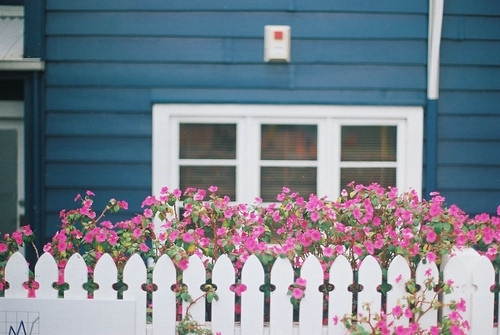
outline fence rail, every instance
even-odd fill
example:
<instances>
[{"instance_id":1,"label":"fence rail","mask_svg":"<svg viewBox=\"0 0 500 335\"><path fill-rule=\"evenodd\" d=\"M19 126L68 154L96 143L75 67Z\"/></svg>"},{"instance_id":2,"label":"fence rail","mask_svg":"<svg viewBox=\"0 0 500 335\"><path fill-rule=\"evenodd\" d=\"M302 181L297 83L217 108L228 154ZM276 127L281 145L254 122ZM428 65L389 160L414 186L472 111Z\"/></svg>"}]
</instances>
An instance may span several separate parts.
<instances>
[{"instance_id":1,"label":"fence rail","mask_svg":"<svg viewBox=\"0 0 500 335\"><path fill-rule=\"evenodd\" d=\"M20 253L16 253L9 260L5 268L5 278L9 285L0 301L0 335L7 334L64 334L64 327L80 325L83 334L100 334L99 329L103 329L102 334L141 334L164 335L175 334L177 309L175 293L171 288L176 282L177 273L172 260L166 255L162 256L155 265L152 277L156 289L149 298L142 285L147 282L147 266L137 254L131 257L123 270L123 282L128 286L120 300L114 286L118 279L118 269L109 255L102 255L93 272L93 280L98 286L91 299L83 286L89 279L88 269L82 257L77 253L69 259L64 271L64 281L69 284L69 289L64 292L64 298L58 297L58 292L53 286L59 275L57 264L50 254L43 254L35 265L34 278L39 285L35 298L28 298L28 291L23 284L29 280L29 271L26 261ZM251 335L260 334L286 335L295 334L345 334L346 330L341 323L333 320L352 312L354 299L358 307L370 302L373 311L380 311L383 306L382 294L378 288L382 283L382 270L376 259L370 256L364 259L358 270L357 281L362 287L355 300L349 287L353 282L353 271L347 259L342 256L338 257L329 269L328 283L334 289L325 294L318 289L324 282L324 271L318 259L312 256L306 259L300 270L300 276L307 281L305 296L300 303L298 320L294 321L294 312L287 290L294 281L294 272L289 260L277 258L270 272L270 281L274 288L267 302L260 287L265 284L265 270L256 256L249 257L242 268L241 281L247 288L241 295L240 306L235 305L235 293L230 287L235 284L235 273L233 265L227 256L221 256L215 264L212 273L212 282L217 288L218 301L211 303L211 320L206 320L206 307L204 302L195 303L190 310L192 317L203 323L215 333ZM466 249L442 264L443 280L453 279L454 292L443 296L446 301L465 299L467 308L464 315L471 325L470 334L498 334L494 326L495 300L493 289L495 282L495 272L491 262L471 249ZM387 274L387 281L391 286L384 299L387 310L391 310L406 293L405 284L411 277L410 268L404 259L398 255L390 264ZM183 272L183 282L187 286L192 297L203 296L202 285L206 283L206 269L200 258L191 255L188 268ZM430 276L438 279L439 273L436 265L419 263L416 273L416 282L421 285ZM430 311L420 322L425 328L437 324L439 311ZM146 307L149 302L153 302L152 323L146 321ZM236 323L235 314L237 308L241 308L241 319ZM325 326L323 308L327 305L327 322ZM265 308L269 316L267 321L264 316ZM73 327L70 333L79 334Z\"/></svg>"}]
</instances>

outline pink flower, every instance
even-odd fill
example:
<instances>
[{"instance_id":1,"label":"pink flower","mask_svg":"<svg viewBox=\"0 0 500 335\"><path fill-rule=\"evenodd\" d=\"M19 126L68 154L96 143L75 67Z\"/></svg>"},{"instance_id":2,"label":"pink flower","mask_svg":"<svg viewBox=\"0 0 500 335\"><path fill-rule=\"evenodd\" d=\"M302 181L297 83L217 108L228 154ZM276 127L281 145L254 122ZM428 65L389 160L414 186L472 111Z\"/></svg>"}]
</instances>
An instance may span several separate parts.
<instances>
[{"instance_id":1,"label":"pink flower","mask_svg":"<svg viewBox=\"0 0 500 335\"><path fill-rule=\"evenodd\" d=\"M153 216L153 212L150 208L146 208L144 211L144 213L143 213L146 218L152 218Z\"/></svg>"},{"instance_id":2,"label":"pink flower","mask_svg":"<svg viewBox=\"0 0 500 335\"><path fill-rule=\"evenodd\" d=\"M4 243L0 243L0 253L5 253L8 249L7 245Z\"/></svg>"},{"instance_id":3,"label":"pink flower","mask_svg":"<svg viewBox=\"0 0 500 335\"><path fill-rule=\"evenodd\" d=\"M318 212L312 212L310 216L311 217L311 221L316 222L319 220L320 216Z\"/></svg>"},{"instance_id":4,"label":"pink flower","mask_svg":"<svg viewBox=\"0 0 500 335\"><path fill-rule=\"evenodd\" d=\"M194 239L192 234L188 232L182 234L182 239L184 242L189 243L193 241Z\"/></svg>"},{"instance_id":5,"label":"pink flower","mask_svg":"<svg viewBox=\"0 0 500 335\"><path fill-rule=\"evenodd\" d=\"M95 195L92 191L88 190L86 192L87 197L88 196L95 196Z\"/></svg>"},{"instance_id":6,"label":"pink flower","mask_svg":"<svg viewBox=\"0 0 500 335\"><path fill-rule=\"evenodd\" d=\"M48 243L43 247L43 251L46 252L51 253L52 249L52 247L50 243Z\"/></svg>"},{"instance_id":7,"label":"pink flower","mask_svg":"<svg viewBox=\"0 0 500 335\"><path fill-rule=\"evenodd\" d=\"M22 227L24 235L29 236L31 236L33 233L29 225L24 226Z\"/></svg>"},{"instance_id":8,"label":"pink flower","mask_svg":"<svg viewBox=\"0 0 500 335\"><path fill-rule=\"evenodd\" d=\"M227 229L225 227L221 227L217 229L216 235L219 236L224 236L226 233Z\"/></svg>"},{"instance_id":9,"label":"pink flower","mask_svg":"<svg viewBox=\"0 0 500 335\"><path fill-rule=\"evenodd\" d=\"M436 241L437 236L433 229L430 229L427 233L426 238L429 243L432 243Z\"/></svg>"},{"instance_id":10,"label":"pink flower","mask_svg":"<svg viewBox=\"0 0 500 335\"><path fill-rule=\"evenodd\" d=\"M101 243L102 242L106 241L107 240L107 236L106 232L102 231L101 231L97 234L96 235L96 241Z\"/></svg>"},{"instance_id":11,"label":"pink flower","mask_svg":"<svg viewBox=\"0 0 500 335\"><path fill-rule=\"evenodd\" d=\"M18 231L16 231L12 233L12 238L14 238L14 239L18 245L21 245L23 243L23 239L22 234Z\"/></svg>"},{"instance_id":12,"label":"pink flower","mask_svg":"<svg viewBox=\"0 0 500 335\"><path fill-rule=\"evenodd\" d=\"M119 208L126 210L128 209L128 203L125 201L117 201L117 206L118 204Z\"/></svg>"},{"instance_id":13,"label":"pink flower","mask_svg":"<svg viewBox=\"0 0 500 335\"><path fill-rule=\"evenodd\" d=\"M323 251L323 255L326 257L332 257L334 253L334 249L330 246L327 246Z\"/></svg>"},{"instance_id":14,"label":"pink flower","mask_svg":"<svg viewBox=\"0 0 500 335\"><path fill-rule=\"evenodd\" d=\"M181 259L178 263L178 267L182 270L186 270L187 269L189 264L188 259Z\"/></svg>"},{"instance_id":15,"label":"pink flower","mask_svg":"<svg viewBox=\"0 0 500 335\"><path fill-rule=\"evenodd\" d=\"M295 282L296 282L297 285L304 286L304 288L307 284L307 280L301 277L298 277Z\"/></svg>"},{"instance_id":16,"label":"pink flower","mask_svg":"<svg viewBox=\"0 0 500 335\"><path fill-rule=\"evenodd\" d=\"M202 201L206 195L206 191L202 189L199 189L197 193L194 195L193 199L196 201Z\"/></svg>"},{"instance_id":17,"label":"pink flower","mask_svg":"<svg viewBox=\"0 0 500 335\"><path fill-rule=\"evenodd\" d=\"M403 313L403 311L400 305L395 305L397 306L393 307L392 312L393 316L397 318L401 317Z\"/></svg>"},{"instance_id":18,"label":"pink flower","mask_svg":"<svg viewBox=\"0 0 500 335\"><path fill-rule=\"evenodd\" d=\"M402 279L402 275L400 274L396 277L395 281L396 283L400 283Z\"/></svg>"},{"instance_id":19,"label":"pink flower","mask_svg":"<svg viewBox=\"0 0 500 335\"><path fill-rule=\"evenodd\" d=\"M143 252L148 252L150 248L144 243L141 243L140 246L140 250Z\"/></svg>"},{"instance_id":20,"label":"pink flower","mask_svg":"<svg viewBox=\"0 0 500 335\"><path fill-rule=\"evenodd\" d=\"M218 191L218 187L216 186L211 186L207 189L211 192L214 193Z\"/></svg>"},{"instance_id":21,"label":"pink flower","mask_svg":"<svg viewBox=\"0 0 500 335\"><path fill-rule=\"evenodd\" d=\"M435 253L431 251L427 253L426 258L429 263L434 263L436 261L437 257Z\"/></svg>"},{"instance_id":22,"label":"pink flower","mask_svg":"<svg viewBox=\"0 0 500 335\"><path fill-rule=\"evenodd\" d=\"M244 284L239 284L241 285L236 285L233 287L233 291L235 292L237 296L241 296L243 292L245 292L247 290L247 286Z\"/></svg>"},{"instance_id":23,"label":"pink flower","mask_svg":"<svg viewBox=\"0 0 500 335\"><path fill-rule=\"evenodd\" d=\"M460 300L456 305L456 310L458 311L465 312L466 310L466 303L464 299L462 298L460 298Z\"/></svg>"},{"instance_id":24,"label":"pink flower","mask_svg":"<svg viewBox=\"0 0 500 335\"><path fill-rule=\"evenodd\" d=\"M303 290L299 288L294 288L292 291L292 296L297 300L302 298L304 294Z\"/></svg>"},{"instance_id":25,"label":"pink flower","mask_svg":"<svg viewBox=\"0 0 500 335\"><path fill-rule=\"evenodd\" d=\"M140 228L136 228L134 229L132 234L133 238L137 239L138 238L142 235L142 230Z\"/></svg>"}]
</instances>

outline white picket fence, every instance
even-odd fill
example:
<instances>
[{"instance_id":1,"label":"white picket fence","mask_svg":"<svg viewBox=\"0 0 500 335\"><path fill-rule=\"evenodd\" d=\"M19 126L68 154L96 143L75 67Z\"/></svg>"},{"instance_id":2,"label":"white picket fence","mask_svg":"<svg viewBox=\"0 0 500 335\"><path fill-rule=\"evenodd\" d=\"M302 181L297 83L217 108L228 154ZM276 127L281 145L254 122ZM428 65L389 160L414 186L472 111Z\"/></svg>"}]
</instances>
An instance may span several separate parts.
<instances>
[{"instance_id":1,"label":"white picket fence","mask_svg":"<svg viewBox=\"0 0 500 335\"><path fill-rule=\"evenodd\" d=\"M23 286L29 275L27 264L23 256L17 252L10 258L5 269L5 275L9 286L0 302L0 335L9 334L55 335L60 334L145 334L162 335L175 334L176 320L176 309L175 294L171 288L176 282L176 271L170 258L165 255L160 258L154 267L153 280L157 287L153 294L153 322L147 325L146 316L147 293L141 287L147 280L146 267L142 259L136 255L129 260L124 269L123 280L129 288L123 293L123 299L119 300L113 286L117 281L117 269L110 255L103 255L94 270L94 280L99 286L92 299L88 299L88 293L82 286L88 279L87 267L80 254L72 255L66 266L64 275L70 289L64 292L64 298L58 298L58 292L52 287L59 277L56 263L50 254L43 254L35 266L35 280L40 284L35 298L27 298L28 292ZM340 317L352 311L353 293L348 290L353 280L353 272L346 258L338 256L329 272L329 283L335 286L328 296L328 325L323 325L323 311L324 295L318 289L323 283L323 270L318 260L313 255L305 261L299 275L307 281L306 295L300 303L299 322L293 322L293 308L286 290L294 281L294 273L289 260L278 258L273 266L270 274L271 282L275 287L270 296L269 322L264 322L264 295L259 289L264 283L264 270L258 258L253 255L246 261L242 270L241 279L248 289L241 296L241 322L235 322L235 293L229 288L236 282L234 269L230 259L223 255L217 260L212 273L212 281L216 286L219 300L212 303L211 321L205 324L215 333L251 335L260 334L287 335L346 334L342 324L333 322L334 315ZM470 334L497 334L497 329L494 325L494 295L490 289L495 283L495 272L489 260L468 249L447 260L443 270L444 280L451 279L455 282L453 293L443 297L447 300L465 298L467 310L463 315L471 322ZM376 289L382 282L382 271L376 260L369 255L359 268L358 282L364 287L358 294L359 307L366 302L371 303L372 310L379 311L381 307L381 293ZM389 310L406 294L404 284L410 277L410 269L405 260L398 255L390 265L388 272L388 282L393 287L387 294L387 310ZM201 286L206 283L206 272L202 261L196 255L189 259L189 267L183 274L183 281L188 287L192 297L202 296ZM438 270L435 265L421 263L417 268L416 281L422 285L430 271L434 278L438 278ZM202 301L191 307L191 314L196 320L205 323L206 307ZM425 327L436 324L438 318L438 311L430 311L421 322Z\"/></svg>"}]
</instances>

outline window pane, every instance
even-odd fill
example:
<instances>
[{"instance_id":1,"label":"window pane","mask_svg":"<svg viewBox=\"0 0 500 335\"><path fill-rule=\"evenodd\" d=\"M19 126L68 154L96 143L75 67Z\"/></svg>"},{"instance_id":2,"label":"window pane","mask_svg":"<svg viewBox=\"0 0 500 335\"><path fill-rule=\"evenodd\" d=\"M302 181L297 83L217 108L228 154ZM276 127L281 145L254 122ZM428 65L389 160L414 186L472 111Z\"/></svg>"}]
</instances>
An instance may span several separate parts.
<instances>
[{"instance_id":1,"label":"window pane","mask_svg":"<svg viewBox=\"0 0 500 335\"><path fill-rule=\"evenodd\" d=\"M181 190L185 190L188 187L202 188L206 190L211 186L218 186L218 194L230 196L231 200L236 201L236 167L232 166L180 166L180 186Z\"/></svg>"},{"instance_id":2,"label":"window pane","mask_svg":"<svg viewBox=\"0 0 500 335\"><path fill-rule=\"evenodd\" d=\"M317 154L317 126L313 125L261 125L261 160L316 160Z\"/></svg>"},{"instance_id":3,"label":"window pane","mask_svg":"<svg viewBox=\"0 0 500 335\"><path fill-rule=\"evenodd\" d=\"M360 183L366 185L368 185L374 182L378 183L384 187L392 186L396 186L396 168L341 168L341 187L345 187L349 182L354 181L358 184Z\"/></svg>"},{"instance_id":4,"label":"window pane","mask_svg":"<svg viewBox=\"0 0 500 335\"><path fill-rule=\"evenodd\" d=\"M180 124L180 146L179 154L181 159L236 159L236 124Z\"/></svg>"},{"instance_id":5,"label":"window pane","mask_svg":"<svg viewBox=\"0 0 500 335\"><path fill-rule=\"evenodd\" d=\"M341 161L396 161L396 145L397 137L396 132L397 126L342 126L342 146Z\"/></svg>"},{"instance_id":6,"label":"window pane","mask_svg":"<svg viewBox=\"0 0 500 335\"><path fill-rule=\"evenodd\" d=\"M316 168L312 167L295 168L283 167L261 167L261 197L264 202L271 202L276 201L277 194L281 193L283 185L289 188L294 192L298 192L305 197L312 193L316 194Z\"/></svg>"}]
</instances>

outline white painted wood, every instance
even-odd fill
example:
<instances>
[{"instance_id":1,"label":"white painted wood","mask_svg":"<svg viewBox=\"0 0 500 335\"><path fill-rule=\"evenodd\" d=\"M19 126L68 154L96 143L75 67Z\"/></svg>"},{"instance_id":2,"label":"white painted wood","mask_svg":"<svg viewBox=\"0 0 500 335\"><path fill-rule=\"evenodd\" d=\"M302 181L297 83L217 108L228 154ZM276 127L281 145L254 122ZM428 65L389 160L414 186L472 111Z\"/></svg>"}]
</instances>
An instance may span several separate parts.
<instances>
[{"instance_id":1,"label":"white painted wood","mask_svg":"<svg viewBox=\"0 0 500 335\"><path fill-rule=\"evenodd\" d=\"M147 306L146 297L147 297L146 293L142 288L142 284L146 283L147 277L146 267L144 262L138 254L134 254L128 261L125 266L123 272L123 282L128 285L128 289L123 294L123 300L136 301L136 326L135 335L144 335L146 330L146 313L145 309Z\"/></svg>"},{"instance_id":2,"label":"white painted wood","mask_svg":"<svg viewBox=\"0 0 500 335\"><path fill-rule=\"evenodd\" d=\"M307 284L305 292L305 296L300 303L299 320L299 332L302 334L320 334L322 326L323 293L319 291L319 286L323 284L323 271L320 263L316 257L311 255L304 262L300 272L300 276L307 281Z\"/></svg>"},{"instance_id":3,"label":"white painted wood","mask_svg":"<svg viewBox=\"0 0 500 335\"><path fill-rule=\"evenodd\" d=\"M204 291L201 290L201 286L206 283L206 269L201 259L196 255L189 256L189 266L183 273L183 283L188 286L188 291L193 300L195 300L204 295ZM189 312L193 319L201 323L205 323L205 298L203 297L195 303L191 305ZM183 306L183 313L185 313L190 303L184 301Z\"/></svg>"},{"instance_id":4,"label":"white painted wood","mask_svg":"<svg viewBox=\"0 0 500 335\"><path fill-rule=\"evenodd\" d=\"M89 299L85 300L65 299L22 299L0 298L0 334L13 335L26 335L30 334L47 335L135 335L135 301L110 301ZM22 320L25 329L19 329ZM14 332L8 330L12 325Z\"/></svg>"},{"instance_id":5,"label":"white painted wood","mask_svg":"<svg viewBox=\"0 0 500 335\"><path fill-rule=\"evenodd\" d=\"M9 259L5 268L5 280L9 283L9 288L5 292L5 297L12 298L27 298L28 292L23 286L24 282L28 281L29 277L29 271L27 263L25 259L21 253L15 252Z\"/></svg>"},{"instance_id":6,"label":"white painted wood","mask_svg":"<svg viewBox=\"0 0 500 335\"><path fill-rule=\"evenodd\" d=\"M273 265L270 276L271 284L275 286L275 290L270 294L270 334L275 335L287 335L292 333L293 325L293 306L290 301L290 296L287 295L288 287L294 282L294 274L292 266L289 260L285 258L277 258Z\"/></svg>"},{"instance_id":7,"label":"white painted wood","mask_svg":"<svg viewBox=\"0 0 500 335\"><path fill-rule=\"evenodd\" d=\"M493 266L487 257L483 256L479 256L478 260L472 264L472 288L475 290L472 293L471 302L469 306L465 307L471 311L471 324L473 327L472 335L477 334L486 334L490 332L493 327L493 320L492 316L494 312L494 296L490 289L495 282L495 274Z\"/></svg>"},{"instance_id":8,"label":"white painted wood","mask_svg":"<svg viewBox=\"0 0 500 335\"><path fill-rule=\"evenodd\" d=\"M472 314L473 296L477 291L477 287L474 283L473 278L474 264L480 261L481 258L477 252L471 249L462 249L458 250L454 250L454 255L448 260L443 272L443 278L444 282L452 280L453 284L453 291L449 294L445 294L443 297L443 302L447 304L454 300L458 301L463 298L467 307L465 312L461 312L462 317L467 320L468 320L472 327ZM443 315L447 315L450 313L450 309L446 307L443 310ZM472 334L481 334L473 329L469 332ZM477 314L481 312L481 310L476 310Z\"/></svg>"},{"instance_id":9,"label":"white painted wood","mask_svg":"<svg viewBox=\"0 0 500 335\"><path fill-rule=\"evenodd\" d=\"M422 260L418 265L416 271L416 283L421 286L421 292L423 292L426 282L431 279L434 286L439 281L439 272L437 267L435 263L428 263L424 264ZM431 309L421 316L420 317L419 322L424 329L428 329L432 326L437 325L438 317L438 309ZM435 297L435 292L432 290L427 290L426 293L422 293L424 300L428 302L432 302Z\"/></svg>"},{"instance_id":10,"label":"white painted wood","mask_svg":"<svg viewBox=\"0 0 500 335\"><path fill-rule=\"evenodd\" d=\"M175 334L176 310L175 292L171 288L176 282L176 269L171 259L166 255L162 255L158 260L153 271L153 283L157 285L157 289L153 294L153 320L154 326L153 331L153 335L158 335Z\"/></svg>"},{"instance_id":11,"label":"white painted wood","mask_svg":"<svg viewBox=\"0 0 500 335\"><path fill-rule=\"evenodd\" d=\"M392 286L391 290L387 294L387 313L391 312L393 308L397 305L407 304L404 298L409 295L406 291L406 283L410 280L411 276L411 272L408 264L404 258L400 255L397 255L392 261L389 266L387 275L388 281ZM398 320L395 320L393 324L405 326L409 325L409 319L402 317Z\"/></svg>"},{"instance_id":12,"label":"white painted wood","mask_svg":"<svg viewBox=\"0 0 500 335\"><path fill-rule=\"evenodd\" d=\"M82 300L87 299L88 293L83 286L87 281L88 277L88 272L86 264L83 258L80 254L73 254L68 261L64 270L64 281L69 284L69 289L64 292L64 299L75 299Z\"/></svg>"},{"instance_id":13,"label":"white painted wood","mask_svg":"<svg viewBox=\"0 0 500 335\"><path fill-rule=\"evenodd\" d=\"M58 291L52 285L57 282L58 278L58 267L56 261L50 253L44 253L37 262L35 266L35 274L34 278L37 283L38 281L39 287L36 291L36 297L46 299L54 298L58 298Z\"/></svg>"},{"instance_id":14,"label":"white painted wood","mask_svg":"<svg viewBox=\"0 0 500 335\"><path fill-rule=\"evenodd\" d=\"M242 325L234 324L234 293L229 290L235 279L234 269L228 257L223 255L215 264L212 277L220 299L213 304L213 323L206 326L224 334L331 334L345 334L345 328L333 326L333 316L338 315L339 319L351 310L352 294L346 290L352 281L353 273L348 261L340 255L329 270L329 281L336 287L329 295L329 326L321 326L322 310L313 300L323 303L322 295L317 289L323 282L323 272L317 259L313 257L307 259L301 270L301 276L307 280L306 296L301 303L301 317L299 325L290 326L288 313L291 305L285 289L294 281L290 265L286 259L278 259L272 269L271 282L277 288L271 295L272 311L270 325L264 327L263 318L264 294L258 289L264 282L264 270L257 257L251 256L243 267L242 282L248 287L242 296ZM123 275L128 288L124 293L124 301L115 301L116 294L95 295L95 299L87 299L87 294L82 286L87 277L87 268L81 257L76 255L69 260L64 273L66 282L70 283L70 290L66 292L64 299L55 299L49 287L57 277L58 272L51 255L43 255L35 266L35 278L40 284L36 299L27 299L27 290L21 285L29 279L28 265L21 253L12 255L5 268L5 275L11 289L5 290L5 298L0 298L0 317L4 317L2 312L12 307L12 300L20 300L14 305L27 312L36 306L47 306L45 301L52 301L41 313L47 311L64 310L58 317L70 307L72 312L54 327L64 324L77 325L82 323L82 314L74 314L74 309L92 316L96 308L108 308L99 314L106 323L124 316L107 315L108 311L128 313L132 311L133 317L126 317L133 325L133 334L175 335L175 294L169 289L176 280L176 271L171 259L164 255L158 262L153 273L153 281L159 289L153 293L154 313L154 324L146 326L146 293L141 287L147 280L146 266L140 256L134 255L126 264ZM471 323L470 334L497 334L497 327L493 325L493 295L489 290L494 281L494 271L490 261L472 250L464 250L449 259L443 271L444 280L453 279L454 292L443 296L444 301L465 299L467 311L461 314ZM380 293L375 290L381 281L381 268L374 258L367 256L359 270L359 283L365 287L358 295L359 303L371 301L373 311L380 310ZM401 291L402 287L397 287L405 281L407 268L401 259L397 259L391 264L388 281L393 287L388 298L389 305ZM110 286L116 266L107 256L103 256L94 270L94 278L102 278L99 285ZM416 280L421 286L428 277L439 278L436 264L422 264L416 270ZM430 311L419 321L423 329L436 324L437 312ZM97 323L83 330L93 332ZM196 281L204 283L204 271ZM48 334L58 334L57 327ZM445 309L442 314L446 315L450 311ZM399 283L394 283L400 273ZM52 320L50 316L44 317L48 320ZM285 325L281 330L279 324Z\"/></svg>"},{"instance_id":15,"label":"white painted wood","mask_svg":"<svg viewBox=\"0 0 500 335\"><path fill-rule=\"evenodd\" d=\"M234 333L235 295L229 288L235 283L235 274L232 262L227 255L222 255L217 260L212 271L212 283L217 286L218 301L212 301L212 330L214 333L219 332L222 334L230 334Z\"/></svg>"},{"instance_id":16,"label":"white painted wood","mask_svg":"<svg viewBox=\"0 0 500 335\"><path fill-rule=\"evenodd\" d=\"M329 299L328 304L329 308L328 317L328 335L343 335L348 331L340 321L344 316L352 313L352 302L353 304L352 294L348 289L353 282L352 268L349 262L345 256L341 255L336 258L329 271L329 282L334 285L334 290L329 293Z\"/></svg>"},{"instance_id":17,"label":"white painted wood","mask_svg":"<svg viewBox=\"0 0 500 335\"><path fill-rule=\"evenodd\" d=\"M263 320L264 306L264 299L263 292L259 291L260 286L264 284L264 271L262 265L259 260L254 254L248 258L243 267L242 272L242 283L246 284L247 290L242 293L241 304L241 335L255 335L263 333L264 324Z\"/></svg>"},{"instance_id":18,"label":"white painted wood","mask_svg":"<svg viewBox=\"0 0 500 335\"><path fill-rule=\"evenodd\" d=\"M363 290L358 293L358 313L367 314L367 311L362 307L369 304L370 310L374 312L380 312L381 308L381 295L377 290L377 286L381 285L382 273L379 263L371 256L367 256L363 261L360 267L358 275L359 277L358 282L363 286Z\"/></svg>"},{"instance_id":19,"label":"white painted wood","mask_svg":"<svg viewBox=\"0 0 500 335\"><path fill-rule=\"evenodd\" d=\"M101 300L117 300L117 291L112 287L118 280L118 273L116 265L112 257L108 254L103 254L97 263L94 269L94 282L98 284L99 286L98 290L94 291L94 299Z\"/></svg>"}]
</instances>

